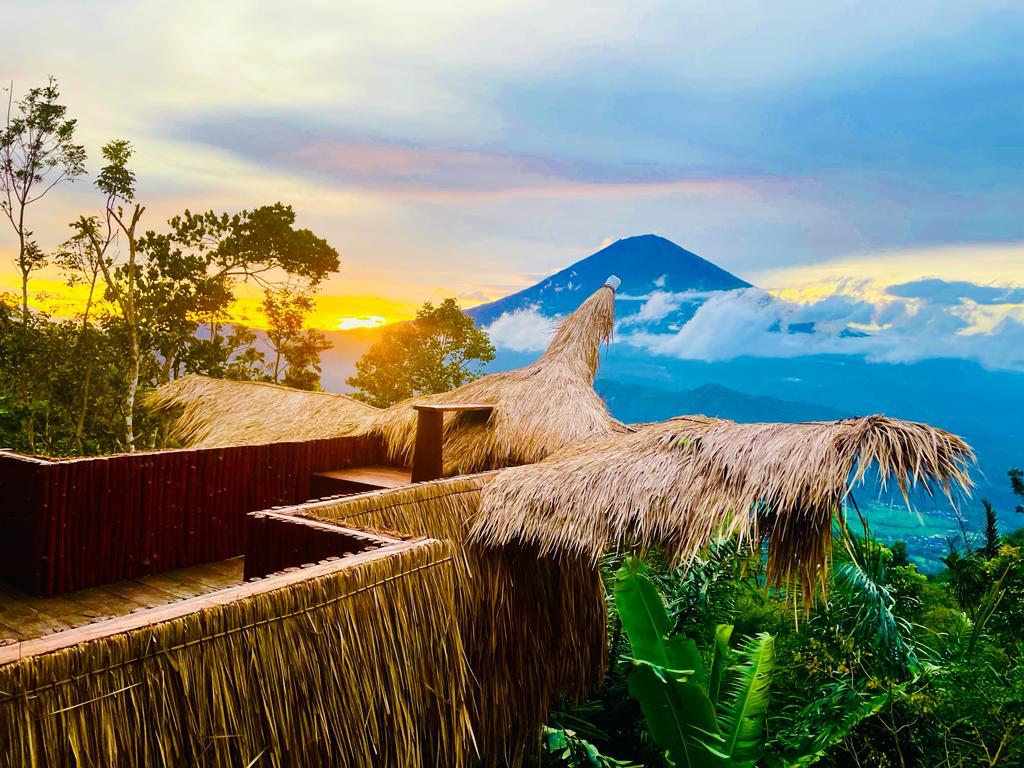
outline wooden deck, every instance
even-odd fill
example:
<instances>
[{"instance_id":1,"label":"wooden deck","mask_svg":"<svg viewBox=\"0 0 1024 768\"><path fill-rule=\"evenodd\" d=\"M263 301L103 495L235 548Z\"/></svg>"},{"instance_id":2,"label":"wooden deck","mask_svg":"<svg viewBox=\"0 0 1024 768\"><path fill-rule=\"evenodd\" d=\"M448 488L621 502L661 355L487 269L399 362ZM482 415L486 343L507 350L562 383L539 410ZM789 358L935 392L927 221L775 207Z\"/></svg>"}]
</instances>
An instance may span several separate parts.
<instances>
[{"instance_id":1,"label":"wooden deck","mask_svg":"<svg viewBox=\"0 0 1024 768\"><path fill-rule=\"evenodd\" d=\"M141 608L147 608L205 594L240 584L243 572L243 557L230 559L113 583L49 598L34 597L0 581L0 645L21 641L80 626L107 618L126 615Z\"/></svg>"},{"instance_id":2,"label":"wooden deck","mask_svg":"<svg viewBox=\"0 0 1024 768\"><path fill-rule=\"evenodd\" d=\"M373 486L379 488L394 488L411 484L411 471L402 468L382 465L356 467L319 473L314 476Z\"/></svg>"},{"instance_id":3,"label":"wooden deck","mask_svg":"<svg viewBox=\"0 0 1024 768\"><path fill-rule=\"evenodd\" d=\"M336 495L359 493L374 490L395 488L408 485L412 482L412 471L403 468L384 465L368 465L314 473L310 479L310 498L319 498Z\"/></svg>"}]
</instances>

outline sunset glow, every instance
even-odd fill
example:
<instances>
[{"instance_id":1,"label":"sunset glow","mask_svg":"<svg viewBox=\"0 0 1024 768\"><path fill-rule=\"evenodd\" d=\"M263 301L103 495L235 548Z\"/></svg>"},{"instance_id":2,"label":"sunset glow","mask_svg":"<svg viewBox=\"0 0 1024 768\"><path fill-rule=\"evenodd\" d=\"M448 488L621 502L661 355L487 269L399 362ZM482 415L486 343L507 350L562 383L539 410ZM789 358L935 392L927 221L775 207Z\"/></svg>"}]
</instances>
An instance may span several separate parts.
<instances>
[{"instance_id":1,"label":"sunset glow","mask_svg":"<svg viewBox=\"0 0 1024 768\"><path fill-rule=\"evenodd\" d=\"M350 330L358 328L372 328L382 326L387 322L384 317L371 315L372 316L350 317L340 318L337 323L338 330Z\"/></svg>"}]
</instances>

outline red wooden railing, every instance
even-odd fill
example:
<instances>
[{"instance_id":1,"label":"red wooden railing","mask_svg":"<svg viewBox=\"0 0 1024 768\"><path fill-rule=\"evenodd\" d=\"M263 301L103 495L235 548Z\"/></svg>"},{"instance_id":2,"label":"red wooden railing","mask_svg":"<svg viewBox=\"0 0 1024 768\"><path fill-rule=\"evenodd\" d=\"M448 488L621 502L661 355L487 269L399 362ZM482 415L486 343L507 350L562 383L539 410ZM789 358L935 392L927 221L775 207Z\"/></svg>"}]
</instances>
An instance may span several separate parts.
<instances>
[{"instance_id":1,"label":"red wooden railing","mask_svg":"<svg viewBox=\"0 0 1024 768\"><path fill-rule=\"evenodd\" d=\"M54 595L114 581L239 555L245 551L245 517L248 512L308 500L311 473L380 462L380 441L367 437L341 437L323 440L221 448L165 451L52 461L0 451L0 578L37 595Z\"/></svg>"}]
</instances>

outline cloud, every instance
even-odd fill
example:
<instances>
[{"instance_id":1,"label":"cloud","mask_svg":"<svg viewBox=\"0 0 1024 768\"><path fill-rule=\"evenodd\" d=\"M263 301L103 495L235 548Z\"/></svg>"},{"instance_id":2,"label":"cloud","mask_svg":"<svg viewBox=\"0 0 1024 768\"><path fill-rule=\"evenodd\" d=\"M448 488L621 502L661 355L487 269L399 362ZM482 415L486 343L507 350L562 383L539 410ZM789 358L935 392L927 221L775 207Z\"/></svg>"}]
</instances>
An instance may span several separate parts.
<instances>
[{"instance_id":1,"label":"cloud","mask_svg":"<svg viewBox=\"0 0 1024 768\"><path fill-rule=\"evenodd\" d=\"M680 330L670 333L640 330L619 336L620 340L654 354L684 359L723 360L744 356L784 358L818 354L861 355L872 361L896 363L912 362L930 358L957 358L973 360L991 368L1024 370L1024 311L1006 315L989 329L981 329L972 313L938 304L901 298L876 303L849 296L830 295L822 300L799 304L787 301L755 288L712 294ZM812 326L814 333L792 332Z\"/></svg>"},{"instance_id":2,"label":"cloud","mask_svg":"<svg viewBox=\"0 0 1024 768\"><path fill-rule=\"evenodd\" d=\"M931 358L957 358L975 361L989 368L1024 371L1024 308L1015 308L990 325L979 324L977 314L961 306L951 307L912 298L897 297L877 302L847 295L831 295L817 301L798 303L784 300L757 288L699 294L656 292L648 295L640 310L619 322L618 341L666 357L713 361L744 357L788 358L810 355L858 355L875 362L908 363ZM541 352L551 339L558 318L547 318L534 307L503 314L486 329L497 346L521 352ZM676 331L648 330L686 301L702 301L692 318Z\"/></svg>"},{"instance_id":3,"label":"cloud","mask_svg":"<svg viewBox=\"0 0 1024 768\"><path fill-rule=\"evenodd\" d=\"M966 281L951 281L934 278L929 278L889 286L886 290L888 294L899 297L924 300L950 307L959 305L967 301L982 305L1024 304L1024 288L1002 286L982 285Z\"/></svg>"},{"instance_id":4,"label":"cloud","mask_svg":"<svg viewBox=\"0 0 1024 768\"><path fill-rule=\"evenodd\" d=\"M518 352L531 352L542 351L546 348L554 333L558 318L548 318L541 314L535 306L502 314L485 329L496 346Z\"/></svg>"},{"instance_id":5,"label":"cloud","mask_svg":"<svg viewBox=\"0 0 1024 768\"><path fill-rule=\"evenodd\" d=\"M696 304L713 294L706 292L689 291L675 293L661 290L657 290L642 296L621 295L617 297L621 300L633 301L638 300L643 301L638 312L624 317L620 324L624 327L639 325L660 321L671 315L685 304ZM664 285L664 274L655 281L655 285Z\"/></svg>"}]
</instances>

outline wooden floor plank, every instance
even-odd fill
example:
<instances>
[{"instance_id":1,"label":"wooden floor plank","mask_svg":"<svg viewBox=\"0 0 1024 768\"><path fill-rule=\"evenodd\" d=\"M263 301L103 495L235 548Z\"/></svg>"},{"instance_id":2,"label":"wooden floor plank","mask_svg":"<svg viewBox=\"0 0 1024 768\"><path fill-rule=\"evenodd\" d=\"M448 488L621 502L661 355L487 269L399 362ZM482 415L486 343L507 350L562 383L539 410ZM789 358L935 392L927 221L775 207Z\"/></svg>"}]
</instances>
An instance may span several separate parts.
<instances>
[{"instance_id":1,"label":"wooden floor plank","mask_svg":"<svg viewBox=\"0 0 1024 768\"><path fill-rule=\"evenodd\" d=\"M113 583L50 598L29 595L8 584L0 583L0 645L27 640L129 614L139 609L161 606L240 584L242 580L243 557Z\"/></svg>"}]
</instances>

